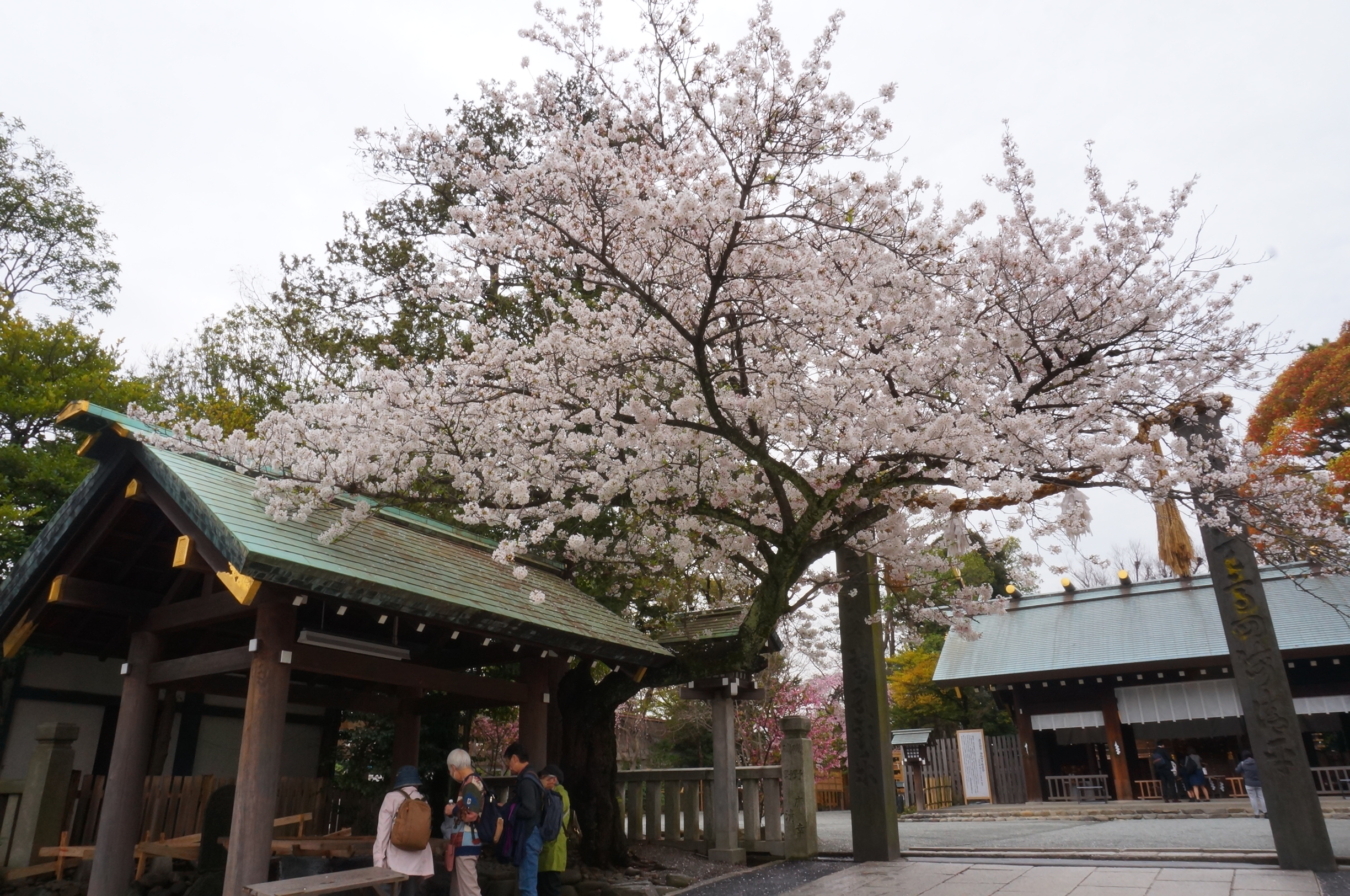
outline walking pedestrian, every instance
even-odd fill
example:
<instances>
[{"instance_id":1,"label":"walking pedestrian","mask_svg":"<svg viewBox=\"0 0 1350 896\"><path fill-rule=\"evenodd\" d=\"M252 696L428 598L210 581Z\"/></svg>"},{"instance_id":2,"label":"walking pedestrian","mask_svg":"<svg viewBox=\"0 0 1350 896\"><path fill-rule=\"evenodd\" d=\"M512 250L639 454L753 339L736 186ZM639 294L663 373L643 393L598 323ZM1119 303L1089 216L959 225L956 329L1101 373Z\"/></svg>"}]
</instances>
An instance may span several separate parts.
<instances>
[{"instance_id":1,"label":"walking pedestrian","mask_svg":"<svg viewBox=\"0 0 1350 896\"><path fill-rule=\"evenodd\" d=\"M539 860L543 845L543 839L539 827L543 810L544 790L537 773L529 766L529 753L519 742L513 742L504 751L509 771L517 776L508 810L513 828L511 861L518 869L518 884L520 896L537 896Z\"/></svg>"},{"instance_id":2,"label":"walking pedestrian","mask_svg":"<svg viewBox=\"0 0 1350 896\"><path fill-rule=\"evenodd\" d=\"M567 858L567 835L571 820L570 796L563 785L563 773L558 766L549 764L540 771L540 779L545 790L557 794L562 804L561 821L558 832L554 838L543 845L539 863L539 896L558 896L561 892L561 874L566 870Z\"/></svg>"},{"instance_id":3,"label":"walking pedestrian","mask_svg":"<svg viewBox=\"0 0 1350 896\"><path fill-rule=\"evenodd\" d=\"M415 766L408 765L397 770L392 788L386 795L378 812L376 837L373 847L373 866L403 873L409 876L400 891L405 896L424 896L426 882L434 872L430 835L431 816L430 809L419 789L423 782Z\"/></svg>"},{"instance_id":4,"label":"walking pedestrian","mask_svg":"<svg viewBox=\"0 0 1350 896\"><path fill-rule=\"evenodd\" d=\"M1255 817L1260 818L1267 817L1266 804L1257 765L1250 750L1242 750L1242 760L1237 764L1236 769L1243 777L1244 783Z\"/></svg>"},{"instance_id":5,"label":"walking pedestrian","mask_svg":"<svg viewBox=\"0 0 1350 896\"><path fill-rule=\"evenodd\" d=\"M1210 797L1206 772L1203 762L1194 745L1192 745L1184 760L1185 783L1190 801L1194 802L1203 801L1210 801Z\"/></svg>"},{"instance_id":6,"label":"walking pedestrian","mask_svg":"<svg viewBox=\"0 0 1350 896\"><path fill-rule=\"evenodd\" d=\"M1164 743L1159 742L1152 753L1151 760L1155 774L1160 783L1160 788L1164 802L1177 801L1176 792L1176 780L1175 765L1169 751Z\"/></svg>"},{"instance_id":7,"label":"walking pedestrian","mask_svg":"<svg viewBox=\"0 0 1350 896\"><path fill-rule=\"evenodd\" d=\"M446 806L442 832L446 839L449 853L448 869L452 875L449 896L481 896L476 869L483 850L478 828L486 797L486 789L480 777L473 772L471 757L464 749L454 749L447 756L447 766L452 778L461 786L455 802ZM502 825L500 817L496 824Z\"/></svg>"}]
</instances>

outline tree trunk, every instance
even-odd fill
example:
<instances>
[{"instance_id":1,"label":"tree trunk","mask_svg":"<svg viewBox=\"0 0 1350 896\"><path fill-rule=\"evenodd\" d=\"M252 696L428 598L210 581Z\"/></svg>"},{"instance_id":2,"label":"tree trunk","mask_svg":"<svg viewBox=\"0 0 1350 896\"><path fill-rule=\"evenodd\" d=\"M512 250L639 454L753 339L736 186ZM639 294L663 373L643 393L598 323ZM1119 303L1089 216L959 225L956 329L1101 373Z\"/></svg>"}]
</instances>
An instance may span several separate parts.
<instances>
[{"instance_id":1,"label":"tree trunk","mask_svg":"<svg viewBox=\"0 0 1350 896\"><path fill-rule=\"evenodd\" d=\"M596 867L627 866L628 846L617 796L617 742L615 728L617 708L641 687L620 672L612 672L597 684L592 678L590 664L583 662L562 676L557 694L562 720L562 754L560 763L574 810L582 829L581 852L583 862Z\"/></svg>"}]
</instances>

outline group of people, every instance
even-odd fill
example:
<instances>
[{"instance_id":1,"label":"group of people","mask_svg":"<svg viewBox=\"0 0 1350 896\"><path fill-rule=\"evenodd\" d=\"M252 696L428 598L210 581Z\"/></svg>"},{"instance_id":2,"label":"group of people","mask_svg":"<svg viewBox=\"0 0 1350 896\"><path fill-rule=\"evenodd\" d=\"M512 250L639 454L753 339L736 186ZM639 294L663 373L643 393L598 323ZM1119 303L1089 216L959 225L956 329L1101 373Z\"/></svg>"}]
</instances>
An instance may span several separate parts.
<instances>
[{"instance_id":1,"label":"group of people","mask_svg":"<svg viewBox=\"0 0 1350 896\"><path fill-rule=\"evenodd\" d=\"M1192 802L1208 802L1211 797L1208 772L1201 757L1193 746L1187 751L1179 764L1164 743L1159 742L1154 749L1151 759L1155 774L1160 783L1164 802L1179 802L1184 794ZM1254 816L1259 818L1266 817L1266 806L1260 778L1256 763L1249 750L1242 750L1242 759L1234 769L1243 777L1245 789L1251 803Z\"/></svg>"},{"instance_id":2,"label":"group of people","mask_svg":"<svg viewBox=\"0 0 1350 896\"><path fill-rule=\"evenodd\" d=\"M535 771L526 748L514 742L503 752L509 769L516 778L508 803L499 806L493 793L475 772L468 751L455 748L447 757L448 772L460 787L455 800L445 806L442 834L445 840L444 863L451 876L450 896L479 896L478 861L486 852L517 867L520 896L558 896L567 861L567 836L575 831L569 795L563 784L563 772L554 764ZM435 872L430 837L430 811L420 790L423 782L414 766L399 769L378 813L377 833L373 849L373 865L409 875L403 889L404 896L425 896L424 884ZM409 837L408 828L415 828L415 836Z\"/></svg>"}]
</instances>

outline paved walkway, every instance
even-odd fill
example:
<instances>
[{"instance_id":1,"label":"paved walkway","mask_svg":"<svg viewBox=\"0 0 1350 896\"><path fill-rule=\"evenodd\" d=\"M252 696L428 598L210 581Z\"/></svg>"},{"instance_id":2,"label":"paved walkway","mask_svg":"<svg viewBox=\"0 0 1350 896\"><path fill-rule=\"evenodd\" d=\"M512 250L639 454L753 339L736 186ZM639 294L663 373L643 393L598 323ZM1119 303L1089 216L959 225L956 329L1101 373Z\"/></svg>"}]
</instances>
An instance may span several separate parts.
<instances>
[{"instance_id":1,"label":"paved walkway","mask_svg":"<svg viewBox=\"0 0 1350 896\"><path fill-rule=\"evenodd\" d=\"M866 863L852 866L787 892L795 896L995 896L1171 896L1316 896L1324 892L1312 872L1249 868L1139 867L1056 865L1013 865L910 861L894 863Z\"/></svg>"},{"instance_id":2,"label":"paved walkway","mask_svg":"<svg viewBox=\"0 0 1350 896\"><path fill-rule=\"evenodd\" d=\"M906 822L899 825L901 848L946 847L1092 849L1106 848L1274 850L1268 821L1250 818L1161 818L1100 821L1089 818L1064 819L1022 818L991 821ZM817 814L821 849L828 852L852 853L851 821L849 812L830 811ZM1350 858L1350 820L1327 819L1327 826L1336 855Z\"/></svg>"}]
</instances>

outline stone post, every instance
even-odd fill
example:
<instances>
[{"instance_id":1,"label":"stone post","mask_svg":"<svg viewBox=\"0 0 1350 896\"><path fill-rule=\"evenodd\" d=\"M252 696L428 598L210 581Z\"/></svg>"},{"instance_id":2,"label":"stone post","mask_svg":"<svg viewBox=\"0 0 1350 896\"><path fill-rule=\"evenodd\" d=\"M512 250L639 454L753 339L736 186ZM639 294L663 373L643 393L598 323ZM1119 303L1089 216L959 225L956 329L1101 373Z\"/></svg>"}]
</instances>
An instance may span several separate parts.
<instances>
[{"instance_id":1,"label":"stone post","mask_svg":"<svg viewBox=\"0 0 1350 896\"><path fill-rule=\"evenodd\" d=\"M1289 684L1254 551L1242 532L1232 533L1203 523L1221 504L1240 500L1229 491L1218 489L1212 499L1195 488L1195 501L1201 521L1200 531L1229 651L1235 682L1267 802L1270 827L1281 868L1336 872L1337 863L1312 777ZM1196 440L1190 450L1207 450L1221 439L1220 408L1176 421L1172 430L1189 441ZM1221 455L1213 453L1210 462L1220 473L1227 467Z\"/></svg>"},{"instance_id":2,"label":"stone post","mask_svg":"<svg viewBox=\"0 0 1350 896\"><path fill-rule=\"evenodd\" d=\"M900 856L884 659L880 628L874 621L879 610L879 590L872 557L841 548L835 551L837 572L841 582L838 602L844 691L845 724L848 755L848 776L854 861L895 861Z\"/></svg>"},{"instance_id":3,"label":"stone post","mask_svg":"<svg viewBox=\"0 0 1350 896\"><path fill-rule=\"evenodd\" d=\"M780 721L784 736L781 748L781 759L783 790L783 808L785 819L785 859L814 859L819 851L816 813L817 809L814 783L815 771L813 748L810 739L810 720L800 716L787 716Z\"/></svg>"},{"instance_id":4,"label":"stone post","mask_svg":"<svg viewBox=\"0 0 1350 896\"><path fill-rule=\"evenodd\" d=\"M741 865L746 864L746 851L739 845L740 813L736 772L735 715L735 702L725 688L713 694L711 701L713 744L713 775L711 799L711 814L709 859Z\"/></svg>"},{"instance_id":5,"label":"stone post","mask_svg":"<svg viewBox=\"0 0 1350 896\"><path fill-rule=\"evenodd\" d=\"M74 759L72 744L79 736L79 728L76 724L58 722L37 725L37 745L32 755L15 823L10 859L12 867L24 867L38 863L38 851L41 847L57 845L60 839Z\"/></svg>"}]
</instances>

